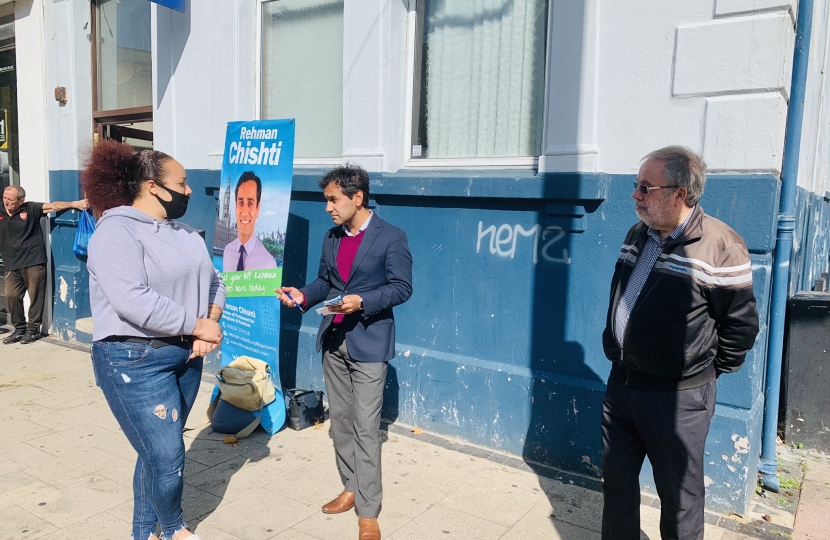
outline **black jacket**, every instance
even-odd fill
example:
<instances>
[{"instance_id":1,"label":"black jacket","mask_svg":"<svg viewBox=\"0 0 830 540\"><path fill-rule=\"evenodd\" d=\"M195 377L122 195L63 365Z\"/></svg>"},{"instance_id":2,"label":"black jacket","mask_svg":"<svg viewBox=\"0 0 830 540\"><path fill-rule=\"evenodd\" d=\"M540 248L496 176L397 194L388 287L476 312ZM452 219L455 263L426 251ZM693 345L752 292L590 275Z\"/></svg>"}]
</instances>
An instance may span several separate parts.
<instances>
[{"instance_id":1,"label":"black jacket","mask_svg":"<svg viewBox=\"0 0 830 540\"><path fill-rule=\"evenodd\" d=\"M705 384L721 373L737 371L754 343L759 327L752 282L751 264L746 246L742 238L726 224L705 214L698 204L681 235L669 243L654 265L632 309L625 332L624 351L620 349L614 331L615 312L647 238L647 225L640 221L629 230L622 247L612 280L606 326L603 336L604 353L614 364L612 374L631 387L643 389L674 389L693 388Z\"/></svg>"}]
</instances>

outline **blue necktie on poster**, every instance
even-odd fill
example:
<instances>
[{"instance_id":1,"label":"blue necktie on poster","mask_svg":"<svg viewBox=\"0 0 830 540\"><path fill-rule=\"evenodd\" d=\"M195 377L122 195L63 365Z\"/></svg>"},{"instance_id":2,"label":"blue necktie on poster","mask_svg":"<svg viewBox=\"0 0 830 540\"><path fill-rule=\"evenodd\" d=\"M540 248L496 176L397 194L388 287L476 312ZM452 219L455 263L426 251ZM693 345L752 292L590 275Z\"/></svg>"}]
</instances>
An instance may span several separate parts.
<instances>
[{"instance_id":1,"label":"blue necktie on poster","mask_svg":"<svg viewBox=\"0 0 830 540\"><path fill-rule=\"evenodd\" d=\"M219 351L219 363L222 368L242 355L269 363L278 399L263 409L261 425L271 436L284 425L286 411L279 378L279 322L280 305L273 290L281 286L282 266L292 182L295 122L291 119L238 122L230 122L227 128L219 198L220 210L214 229L213 264L221 272L227 291L226 303L221 322L224 339Z\"/></svg>"},{"instance_id":2,"label":"blue necktie on poster","mask_svg":"<svg viewBox=\"0 0 830 540\"><path fill-rule=\"evenodd\" d=\"M150 1L169 8L174 9L181 12L185 12L186 0L150 0Z\"/></svg>"}]
</instances>

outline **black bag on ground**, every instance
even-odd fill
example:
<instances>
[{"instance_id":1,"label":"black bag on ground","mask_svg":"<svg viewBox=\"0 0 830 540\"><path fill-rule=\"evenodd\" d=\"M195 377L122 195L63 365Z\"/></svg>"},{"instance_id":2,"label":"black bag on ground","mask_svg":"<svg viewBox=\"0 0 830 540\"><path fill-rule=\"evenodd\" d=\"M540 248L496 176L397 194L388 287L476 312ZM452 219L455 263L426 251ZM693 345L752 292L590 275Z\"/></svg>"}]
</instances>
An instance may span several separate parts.
<instances>
[{"instance_id":1,"label":"black bag on ground","mask_svg":"<svg viewBox=\"0 0 830 540\"><path fill-rule=\"evenodd\" d=\"M285 393L287 412L287 424L291 429L300 430L324 421L323 392L310 390L298 389L287 389Z\"/></svg>"}]
</instances>

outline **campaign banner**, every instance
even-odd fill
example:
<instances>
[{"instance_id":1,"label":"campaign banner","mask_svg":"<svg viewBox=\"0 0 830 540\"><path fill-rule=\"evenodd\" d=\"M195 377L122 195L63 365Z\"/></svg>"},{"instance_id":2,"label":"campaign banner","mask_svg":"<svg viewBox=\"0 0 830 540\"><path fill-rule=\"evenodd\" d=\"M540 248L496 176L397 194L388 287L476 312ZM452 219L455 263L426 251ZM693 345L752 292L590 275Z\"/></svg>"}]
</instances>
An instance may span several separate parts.
<instances>
[{"instance_id":1,"label":"campaign banner","mask_svg":"<svg viewBox=\"0 0 830 540\"><path fill-rule=\"evenodd\" d=\"M292 183L295 122L291 120L269 120L229 123L226 134L219 198L220 207L214 230L213 259L215 267L221 272L227 291L227 299L221 322L224 338L218 354L219 366L223 367L239 357L245 356L268 362L278 398L263 410L261 425L270 435L275 433L284 425L286 410L279 377L279 323L280 306L273 289L281 285L283 257Z\"/></svg>"}]
</instances>

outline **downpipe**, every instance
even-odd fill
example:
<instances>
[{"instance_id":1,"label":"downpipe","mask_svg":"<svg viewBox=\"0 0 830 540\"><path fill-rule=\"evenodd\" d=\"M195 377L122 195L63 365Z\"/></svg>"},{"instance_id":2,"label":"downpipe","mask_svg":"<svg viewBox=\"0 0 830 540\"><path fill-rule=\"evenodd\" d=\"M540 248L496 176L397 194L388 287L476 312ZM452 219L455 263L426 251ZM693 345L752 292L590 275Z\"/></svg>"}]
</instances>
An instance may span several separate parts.
<instances>
[{"instance_id":1,"label":"downpipe","mask_svg":"<svg viewBox=\"0 0 830 540\"><path fill-rule=\"evenodd\" d=\"M764 488L776 492L780 489L777 460L777 440L784 334L789 285L790 264L793 241L795 220L794 215L804 107L814 4L814 0L799 0L798 7L790 97L788 110L781 180L781 201L779 209L770 311L769 337L767 358L761 459L759 464L760 482Z\"/></svg>"}]
</instances>

